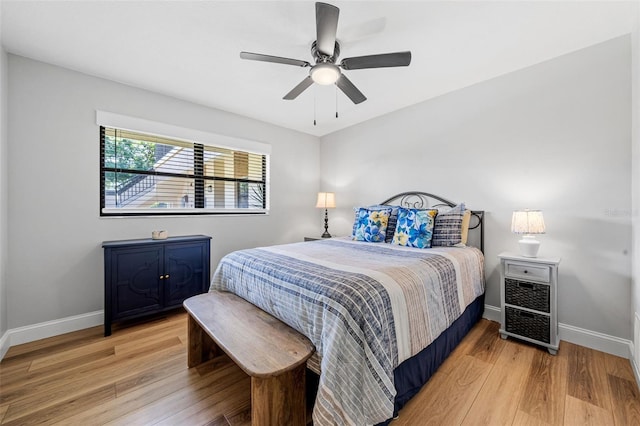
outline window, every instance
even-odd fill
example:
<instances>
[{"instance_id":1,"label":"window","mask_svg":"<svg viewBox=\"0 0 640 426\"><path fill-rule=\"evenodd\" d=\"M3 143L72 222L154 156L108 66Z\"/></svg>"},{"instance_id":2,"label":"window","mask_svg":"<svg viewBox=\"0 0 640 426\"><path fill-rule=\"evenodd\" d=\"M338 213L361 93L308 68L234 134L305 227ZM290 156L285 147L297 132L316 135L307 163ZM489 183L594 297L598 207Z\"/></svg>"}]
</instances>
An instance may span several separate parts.
<instances>
[{"instance_id":1,"label":"window","mask_svg":"<svg viewBox=\"0 0 640 426\"><path fill-rule=\"evenodd\" d=\"M187 141L100 125L100 142L101 216L111 216L189 214L265 214L268 210L268 187L267 183L268 155L192 141Z\"/></svg>"}]
</instances>

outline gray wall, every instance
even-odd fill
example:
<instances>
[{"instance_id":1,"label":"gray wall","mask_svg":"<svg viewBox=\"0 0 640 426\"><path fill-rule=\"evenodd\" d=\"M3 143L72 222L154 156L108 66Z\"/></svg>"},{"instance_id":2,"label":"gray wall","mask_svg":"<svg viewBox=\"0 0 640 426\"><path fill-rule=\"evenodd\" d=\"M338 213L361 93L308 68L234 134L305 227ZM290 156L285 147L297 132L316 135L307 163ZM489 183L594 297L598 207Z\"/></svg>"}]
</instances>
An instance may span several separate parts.
<instances>
[{"instance_id":1,"label":"gray wall","mask_svg":"<svg viewBox=\"0 0 640 426\"><path fill-rule=\"evenodd\" d=\"M631 159L631 111L630 38L624 37L428 101L322 138L321 145L314 137L12 55L0 54L0 253L0 338L7 329L99 310L103 307L101 240L147 237L153 229L168 229L172 235L199 233L212 235L212 266L225 254L238 248L300 240L303 235L316 235L321 229L320 212L313 208L316 190L336 190L339 208L330 212L332 235L346 235L351 228L351 206L379 201L394 193L411 189L431 191L486 211L487 304L499 306L497 254L504 250L517 250L516 237L508 232L512 209L526 207L543 209L548 228L540 255L561 255L559 306L560 322L624 338L631 338L630 311L640 309L637 285L631 298L631 211ZM95 108L272 144L272 213L267 217L224 217L99 219L98 212L98 144ZM634 174L640 167L634 150ZM7 62L10 85L7 106Z\"/></svg>"},{"instance_id":2,"label":"gray wall","mask_svg":"<svg viewBox=\"0 0 640 426\"><path fill-rule=\"evenodd\" d=\"M630 36L625 36L460 90L323 137L321 147L321 187L335 190L340 206L332 215L332 229L336 235L349 233L353 217L352 206L381 201L392 194L409 190L422 190L465 202L472 208L486 210L486 243L487 305L499 306L499 274L497 256L501 251L517 251L517 236L510 234L511 213L516 208L535 208L544 210L547 233L539 238L542 242L540 256L560 256L559 319L562 323L627 339L631 338L630 318L631 246L631 75Z\"/></svg>"},{"instance_id":3,"label":"gray wall","mask_svg":"<svg viewBox=\"0 0 640 426\"><path fill-rule=\"evenodd\" d=\"M10 125L8 134L10 143L8 202L9 227L8 238L11 261L8 267L7 296L9 329L91 312L103 309L103 272L102 241L149 237L153 229L166 229L172 235L205 234L212 236L212 269L224 254L241 248L303 240L303 236L316 231L317 212L314 205L319 185L319 140L315 137L284 129L258 121L186 102L13 55L8 55ZM164 218L99 218L99 129L95 122L95 109L113 112L213 133L264 142L272 144L271 167L271 214L263 217L216 216Z\"/></svg>"},{"instance_id":4,"label":"gray wall","mask_svg":"<svg viewBox=\"0 0 640 426\"><path fill-rule=\"evenodd\" d=\"M0 33L0 338L1 340L8 328L7 315L7 302L6 291L7 283L8 245L7 241L8 219L7 207L8 203L8 189L7 185L8 167L7 107L7 90L8 86L7 81L7 55L2 46L2 38ZM2 8L0 4L0 21Z\"/></svg>"},{"instance_id":5,"label":"gray wall","mask_svg":"<svg viewBox=\"0 0 640 426\"><path fill-rule=\"evenodd\" d=\"M633 273L631 307L631 314L630 321L634 326L633 340L634 344L633 359L636 370L636 374L638 374L638 364L640 361L640 323L635 323L636 316L640 315L640 200L640 8L638 8L638 13L634 30L632 34L632 94L633 98L632 113L633 164L632 187L632 191L633 249Z\"/></svg>"}]
</instances>

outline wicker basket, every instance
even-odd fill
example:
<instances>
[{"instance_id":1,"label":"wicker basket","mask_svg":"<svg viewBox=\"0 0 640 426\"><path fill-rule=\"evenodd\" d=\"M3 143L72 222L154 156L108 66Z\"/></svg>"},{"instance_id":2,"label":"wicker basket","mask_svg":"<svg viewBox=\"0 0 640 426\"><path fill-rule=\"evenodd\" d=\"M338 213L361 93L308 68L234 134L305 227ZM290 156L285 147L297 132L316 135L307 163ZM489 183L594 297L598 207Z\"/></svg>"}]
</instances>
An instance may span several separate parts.
<instances>
[{"instance_id":1,"label":"wicker basket","mask_svg":"<svg viewBox=\"0 0 640 426\"><path fill-rule=\"evenodd\" d=\"M550 312L550 286L548 285L509 279L505 279L505 302L510 304L548 313Z\"/></svg>"},{"instance_id":2,"label":"wicker basket","mask_svg":"<svg viewBox=\"0 0 640 426\"><path fill-rule=\"evenodd\" d=\"M506 305L506 331L515 334L542 342L546 343L550 343L550 317L545 315L521 310Z\"/></svg>"}]
</instances>

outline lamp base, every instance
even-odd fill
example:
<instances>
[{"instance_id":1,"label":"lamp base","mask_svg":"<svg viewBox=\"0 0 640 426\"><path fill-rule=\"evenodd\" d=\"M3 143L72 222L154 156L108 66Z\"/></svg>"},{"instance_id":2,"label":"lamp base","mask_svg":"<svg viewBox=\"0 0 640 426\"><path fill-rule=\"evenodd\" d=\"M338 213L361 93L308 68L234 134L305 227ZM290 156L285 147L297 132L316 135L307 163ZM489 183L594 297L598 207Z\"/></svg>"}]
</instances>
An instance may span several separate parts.
<instances>
[{"instance_id":1,"label":"lamp base","mask_svg":"<svg viewBox=\"0 0 640 426\"><path fill-rule=\"evenodd\" d=\"M527 257L536 258L539 250L540 242L532 235L523 235L521 239L518 241L520 253L522 256Z\"/></svg>"},{"instance_id":2,"label":"lamp base","mask_svg":"<svg viewBox=\"0 0 640 426\"><path fill-rule=\"evenodd\" d=\"M328 212L326 208L325 209L324 228L324 232L321 237L324 238L331 238L331 236L328 231Z\"/></svg>"}]
</instances>

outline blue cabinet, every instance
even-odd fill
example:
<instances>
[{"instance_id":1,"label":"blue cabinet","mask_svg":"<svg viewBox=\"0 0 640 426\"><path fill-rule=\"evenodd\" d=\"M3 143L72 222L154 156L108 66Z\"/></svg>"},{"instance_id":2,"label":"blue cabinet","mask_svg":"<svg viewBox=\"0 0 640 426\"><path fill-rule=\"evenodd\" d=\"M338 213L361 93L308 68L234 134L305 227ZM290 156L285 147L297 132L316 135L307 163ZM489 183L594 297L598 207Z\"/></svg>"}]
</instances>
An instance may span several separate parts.
<instances>
[{"instance_id":1,"label":"blue cabinet","mask_svg":"<svg viewBox=\"0 0 640 426\"><path fill-rule=\"evenodd\" d=\"M202 235L174 237L163 240L144 239L136 240L108 241L103 243L105 272L105 336L110 335L112 322L135 318L180 307L185 299L208 290L210 275L210 237Z\"/></svg>"}]
</instances>

